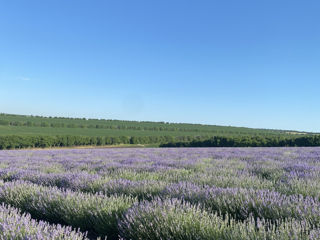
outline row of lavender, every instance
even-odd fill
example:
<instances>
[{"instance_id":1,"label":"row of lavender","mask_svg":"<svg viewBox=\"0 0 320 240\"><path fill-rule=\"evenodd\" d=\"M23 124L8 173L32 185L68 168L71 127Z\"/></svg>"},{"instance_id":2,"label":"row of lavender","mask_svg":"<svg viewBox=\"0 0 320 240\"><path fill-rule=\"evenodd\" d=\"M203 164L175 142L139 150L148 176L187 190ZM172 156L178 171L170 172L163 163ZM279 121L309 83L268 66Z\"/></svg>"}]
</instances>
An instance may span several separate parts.
<instances>
[{"instance_id":1,"label":"row of lavender","mask_svg":"<svg viewBox=\"0 0 320 240\"><path fill-rule=\"evenodd\" d=\"M116 239L120 237L124 239L319 239L320 216L319 187L320 148L288 149L223 149L129 149L85 150L19 151L0 151L0 177L3 181L0 185L0 200L30 214L35 219L47 221L54 224L61 224L88 231L90 238L98 236ZM65 236L56 239L69 239ZM71 234L79 234L75 231Z\"/></svg>"},{"instance_id":2,"label":"row of lavender","mask_svg":"<svg viewBox=\"0 0 320 240\"><path fill-rule=\"evenodd\" d=\"M92 192L105 191L106 187L111 180L130 180L134 182L144 180L167 183L188 182L200 185L220 187L267 189L285 194L297 194L319 198L320 188L320 148L298 148L294 149L278 148L252 149L216 149L127 149L89 150L29 151L0 151L0 178L6 181L19 180L26 180L39 184Z\"/></svg>"},{"instance_id":3,"label":"row of lavender","mask_svg":"<svg viewBox=\"0 0 320 240\"><path fill-rule=\"evenodd\" d=\"M108 239L116 239L120 236L125 239L168 239L175 237L174 239L318 239L320 233L319 229L314 227L319 217L319 207L313 206L318 212L308 212L302 207L311 203L303 201L293 216L297 217L302 212L301 220L290 217L268 220L251 215L241 221L233 218L227 213L222 217L220 213L204 209L201 205L190 203L181 199L169 198L138 202L135 198L120 196L107 197L101 194L87 194L50 187L45 187L24 182L2 183L0 198L2 202L6 202L26 212L30 213L33 218L45 220L52 223L59 223L103 236L108 236ZM61 235L50 239L67 239L71 234L80 238L82 234L72 231L68 228L58 231L52 227L48 232L57 232ZM281 210L281 206L269 213L273 214L278 211L290 213L290 205L286 203L282 206L287 209ZM45 234L41 233L41 240ZM274 203L272 207L276 207Z\"/></svg>"},{"instance_id":4,"label":"row of lavender","mask_svg":"<svg viewBox=\"0 0 320 240\"><path fill-rule=\"evenodd\" d=\"M58 239L75 240L79 240L86 239L86 235L78 231L73 231L71 227L63 227L60 225L51 225L43 221L38 222L31 218L30 214L24 214L19 210L10 206L2 205L0 207L0 231L1 239L35 239L39 240L42 239Z\"/></svg>"}]
</instances>

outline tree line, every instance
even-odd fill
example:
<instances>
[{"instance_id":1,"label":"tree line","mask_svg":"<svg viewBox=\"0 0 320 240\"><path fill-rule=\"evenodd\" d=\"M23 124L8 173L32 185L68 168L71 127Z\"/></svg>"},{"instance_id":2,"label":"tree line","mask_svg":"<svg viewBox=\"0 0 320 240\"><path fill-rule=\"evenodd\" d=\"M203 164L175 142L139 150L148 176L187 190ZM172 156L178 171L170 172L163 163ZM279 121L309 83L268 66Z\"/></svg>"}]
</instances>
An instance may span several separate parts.
<instances>
[{"instance_id":1,"label":"tree line","mask_svg":"<svg viewBox=\"0 0 320 240\"><path fill-rule=\"evenodd\" d=\"M73 136L69 135L47 136L26 136L10 135L8 136L0 136L0 149L11 149L34 148L59 147L86 146L99 146L106 145L129 144L158 144L177 141L191 141L195 137L187 136L181 136L177 137L169 136L123 136L116 137L106 136ZM204 139L204 137L197 137L198 140Z\"/></svg>"},{"instance_id":2,"label":"tree line","mask_svg":"<svg viewBox=\"0 0 320 240\"><path fill-rule=\"evenodd\" d=\"M299 146L297 147L310 146L320 146L320 135L297 137L279 137L275 136L271 137L250 136L236 137L225 137L217 136L213 137L203 136L180 136L176 137L170 136L121 136L117 137L105 136L73 136L69 135L53 136L23 136L11 135L9 136L0 136L0 149L11 149L34 148L61 147L84 146L99 146L106 145L129 144L159 144L160 147L287 147L292 147Z\"/></svg>"},{"instance_id":3,"label":"tree line","mask_svg":"<svg viewBox=\"0 0 320 240\"><path fill-rule=\"evenodd\" d=\"M274 136L270 137L253 136L233 137L226 137L216 136L208 139L202 140L195 139L191 141L180 141L165 143L161 144L160 147L299 147L320 146L320 135L311 135L313 136L293 137Z\"/></svg>"}]
</instances>

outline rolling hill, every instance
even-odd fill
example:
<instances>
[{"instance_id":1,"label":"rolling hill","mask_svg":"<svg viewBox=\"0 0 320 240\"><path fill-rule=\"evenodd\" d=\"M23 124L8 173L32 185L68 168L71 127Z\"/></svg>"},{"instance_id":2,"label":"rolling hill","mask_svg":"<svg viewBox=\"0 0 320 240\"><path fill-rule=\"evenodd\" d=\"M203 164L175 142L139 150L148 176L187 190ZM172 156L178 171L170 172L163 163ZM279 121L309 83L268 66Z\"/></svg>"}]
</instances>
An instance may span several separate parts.
<instances>
[{"instance_id":1,"label":"rolling hill","mask_svg":"<svg viewBox=\"0 0 320 240\"><path fill-rule=\"evenodd\" d=\"M287 130L259 129L240 127L224 126L182 123L155 122L143 121L132 121L100 119L71 118L57 117L50 117L8 114L0 113L0 148L40 147L63 146L86 145L102 145L125 144L158 144L174 142L186 142L207 140L215 137L243 139L243 138L276 139L284 138L291 139L315 135L312 133Z\"/></svg>"}]
</instances>

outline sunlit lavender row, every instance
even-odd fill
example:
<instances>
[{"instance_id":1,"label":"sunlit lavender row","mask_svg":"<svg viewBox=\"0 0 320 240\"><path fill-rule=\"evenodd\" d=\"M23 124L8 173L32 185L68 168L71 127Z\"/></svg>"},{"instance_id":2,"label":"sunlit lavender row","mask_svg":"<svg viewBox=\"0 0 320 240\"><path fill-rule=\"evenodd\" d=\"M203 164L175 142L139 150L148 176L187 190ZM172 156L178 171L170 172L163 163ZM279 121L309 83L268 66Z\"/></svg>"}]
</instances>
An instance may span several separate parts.
<instances>
[{"instance_id":1,"label":"sunlit lavender row","mask_svg":"<svg viewBox=\"0 0 320 240\"><path fill-rule=\"evenodd\" d=\"M14 214L27 218L25 226L30 226L30 232L12 229L12 239L37 239L31 233L45 224L45 230L38 230L40 239L50 239L48 233L56 234L58 239L68 239L74 234L74 239L98 239L182 239L320 239L320 148L193 148L165 149L116 148L110 149L21 150L13 151L0 151L0 202L18 209ZM0 238L6 239L8 232L0 231ZM7 207L3 207L0 212L7 214Z\"/></svg>"}]
</instances>

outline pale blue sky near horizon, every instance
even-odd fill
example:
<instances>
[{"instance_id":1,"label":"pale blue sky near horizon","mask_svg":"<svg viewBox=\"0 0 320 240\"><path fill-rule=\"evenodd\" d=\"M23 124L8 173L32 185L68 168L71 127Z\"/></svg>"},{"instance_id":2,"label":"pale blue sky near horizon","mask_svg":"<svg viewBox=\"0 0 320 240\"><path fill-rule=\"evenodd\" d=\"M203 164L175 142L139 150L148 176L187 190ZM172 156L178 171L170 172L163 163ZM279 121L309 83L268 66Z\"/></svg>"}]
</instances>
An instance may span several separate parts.
<instances>
[{"instance_id":1,"label":"pale blue sky near horizon","mask_svg":"<svg viewBox=\"0 0 320 240\"><path fill-rule=\"evenodd\" d=\"M169 0L157 1L138 0L134 1L71 0L67 1L14 0L0 2L0 112L33 115L56 116L197 123L279 129L287 129L320 132L320 13L320 1L282 0L257 1L253 0L207 1Z\"/></svg>"}]
</instances>

